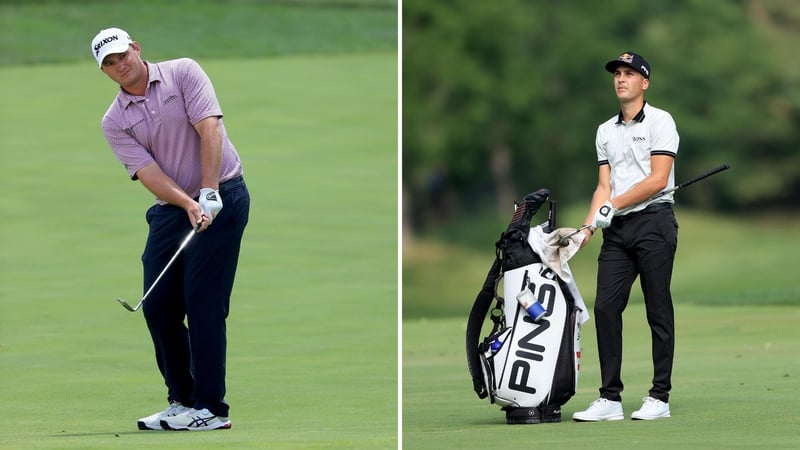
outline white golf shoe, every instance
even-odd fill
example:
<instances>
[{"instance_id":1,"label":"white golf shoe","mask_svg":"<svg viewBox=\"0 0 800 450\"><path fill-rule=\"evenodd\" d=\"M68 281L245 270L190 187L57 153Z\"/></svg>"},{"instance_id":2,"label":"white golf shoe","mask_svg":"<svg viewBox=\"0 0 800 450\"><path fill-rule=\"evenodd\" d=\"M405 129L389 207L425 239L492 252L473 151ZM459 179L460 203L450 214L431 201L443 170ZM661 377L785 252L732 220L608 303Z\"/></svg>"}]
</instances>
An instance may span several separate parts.
<instances>
[{"instance_id":1,"label":"white golf shoe","mask_svg":"<svg viewBox=\"0 0 800 450\"><path fill-rule=\"evenodd\" d=\"M189 408L174 400L167 408L162 411L153 414L147 417L142 418L137 421L138 428L141 430L163 430L161 424L161 420L167 417L175 416L189 410Z\"/></svg>"},{"instance_id":2,"label":"white golf shoe","mask_svg":"<svg viewBox=\"0 0 800 450\"><path fill-rule=\"evenodd\" d=\"M169 430L185 430L196 431L220 429L227 429L231 428L231 422L228 417L216 416L207 409L197 410L193 408L174 416L164 417L160 422L163 428Z\"/></svg>"},{"instance_id":3,"label":"white golf shoe","mask_svg":"<svg viewBox=\"0 0 800 450\"><path fill-rule=\"evenodd\" d=\"M625 419L621 402L613 401L603 398L599 398L591 403L589 407L583 411L575 412L572 417L575 421L597 422L598 421L612 421Z\"/></svg>"},{"instance_id":4,"label":"white golf shoe","mask_svg":"<svg viewBox=\"0 0 800 450\"><path fill-rule=\"evenodd\" d=\"M631 418L635 420L650 420L671 417L669 406L669 404L649 396L644 398L643 399L643 406L638 410L633 412Z\"/></svg>"}]
</instances>

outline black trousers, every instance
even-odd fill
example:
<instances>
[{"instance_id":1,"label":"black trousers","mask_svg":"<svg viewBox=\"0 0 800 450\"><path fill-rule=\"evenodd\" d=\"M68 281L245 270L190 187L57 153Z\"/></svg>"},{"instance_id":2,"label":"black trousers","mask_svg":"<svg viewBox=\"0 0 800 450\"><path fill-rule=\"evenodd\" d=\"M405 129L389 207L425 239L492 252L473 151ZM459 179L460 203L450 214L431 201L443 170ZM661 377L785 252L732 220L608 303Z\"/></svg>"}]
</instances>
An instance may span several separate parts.
<instances>
[{"instance_id":1,"label":"black trousers","mask_svg":"<svg viewBox=\"0 0 800 450\"><path fill-rule=\"evenodd\" d=\"M242 236L249 217L250 198L244 180L240 177L220 185L219 190L223 203L223 208L208 229L198 234L189 244L153 290L143 305L143 312L154 346L157 365L168 389L167 398L197 409L206 408L216 416L229 416L229 406L224 399L226 391L226 324ZM142 258L144 273L144 289L148 289L192 227L183 208L171 205L155 205L148 210L149 234Z\"/></svg>"},{"instance_id":2,"label":"black trousers","mask_svg":"<svg viewBox=\"0 0 800 450\"><path fill-rule=\"evenodd\" d=\"M601 372L600 397L619 402L624 385L621 379L623 314L628 303L632 285L638 275L643 292L647 319L651 331L653 372L652 386L648 395L668 403L674 355L674 313L670 289L674 259L677 247L678 225L671 207L668 203L657 203L642 211L614 218L610 226L603 230L603 242L598 260L597 292L594 309L598 350Z\"/></svg>"}]
</instances>

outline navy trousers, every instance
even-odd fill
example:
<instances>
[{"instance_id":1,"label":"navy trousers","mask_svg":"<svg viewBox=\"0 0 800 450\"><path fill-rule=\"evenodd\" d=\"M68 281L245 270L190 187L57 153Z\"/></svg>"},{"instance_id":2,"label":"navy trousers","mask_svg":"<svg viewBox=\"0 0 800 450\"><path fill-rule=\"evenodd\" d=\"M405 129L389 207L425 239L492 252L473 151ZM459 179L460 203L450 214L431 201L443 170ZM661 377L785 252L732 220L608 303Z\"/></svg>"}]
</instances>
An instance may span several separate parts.
<instances>
[{"instance_id":1,"label":"navy trousers","mask_svg":"<svg viewBox=\"0 0 800 450\"><path fill-rule=\"evenodd\" d=\"M143 312L154 346L157 365L168 389L168 401L180 401L183 405L200 409L207 408L212 414L229 417L229 405L225 402L226 338L226 323L238 260L241 240L248 220L250 201L248 189L240 176L219 186L223 208L207 229L195 236L159 282L143 305ZM183 208L171 205L155 205L148 210L146 216L150 229L142 257L144 290L149 289L192 227Z\"/></svg>"},{"instance_id":2,"label":"navy trousers","mask_svg":"<svg viewBox=\"0 0 800 450\"><path fill-rule=\"evenodd\" d=\"M651 330L652 348L653 378L649 396L668 403L674 354L674 313L670 289L674 258L677 247L678 226L672 208L662 203L651 206L643 211L614 218L610 226L603 230L603 242L598 260L597 291L594 309L598 350L601 370L601 381L600 396L613 401L620 401L623 384L621 377L623 312L627 306L633 282L639 276L645 303L647 320Z\"/></svg>"}]
</instances>

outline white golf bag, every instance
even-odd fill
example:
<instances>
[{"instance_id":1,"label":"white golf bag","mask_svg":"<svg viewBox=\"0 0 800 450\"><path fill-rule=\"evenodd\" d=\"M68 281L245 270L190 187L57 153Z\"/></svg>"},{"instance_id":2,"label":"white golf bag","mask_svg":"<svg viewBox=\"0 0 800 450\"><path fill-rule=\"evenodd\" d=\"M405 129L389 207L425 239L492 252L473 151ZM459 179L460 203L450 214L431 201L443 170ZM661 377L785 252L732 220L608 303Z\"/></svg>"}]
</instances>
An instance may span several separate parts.
<instances>
[{"instance_id":1,"label":"white golf bag","mask_svg":"<svg viewBox=\"0 0 800 450\"><path fill-rule=\"evenodd\" d=\"M467 328L467 358L475 390L480 398L486 398L502 407L508 424L527 424L561 422L561 408L576 392L580 355L580 328L585 307L581 299L577 307L575 297L581 297L573 283L569 284L544 263L528 242L531 218L548 198L549 191L542 189L525 197L517 209L507 230L497 243L496 259L473 306ZM487 314L493 323L491 332L481 340L480 336ZM549 229L554 224L555 210L551 203Z\"/></svg>"}]
</instances>

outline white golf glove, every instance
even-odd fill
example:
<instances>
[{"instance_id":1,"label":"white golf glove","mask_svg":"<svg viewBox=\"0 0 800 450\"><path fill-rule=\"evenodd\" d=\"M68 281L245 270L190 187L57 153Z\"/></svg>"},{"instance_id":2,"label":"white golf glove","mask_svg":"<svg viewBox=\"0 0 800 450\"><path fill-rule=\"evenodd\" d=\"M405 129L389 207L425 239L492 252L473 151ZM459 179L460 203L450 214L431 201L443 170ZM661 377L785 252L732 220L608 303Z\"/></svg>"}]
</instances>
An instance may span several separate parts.
<instances>
[{"instance_id":1,"label":"white golf glove","mask_svg":"<svg viewBox=\"0 0 800 450\"><path fill-rule=\"evenodd\" d=\"M616 211L610 201L606 201L596 212L592 221L592 226L599 228L605 228L610 225Z\"/></svg>"},{"instance_id":2,"label":"white golf glove","mask_svg":"<svg viewBox=\"0 0 800 450\"><path fill-rule=\"evenodd\" d=\"M203 188L200 190L199 201L203 215L207 216L209 226L213 220L223 207L221 197L218 191L210 188Z\"/></svg>"}]
</instances>

